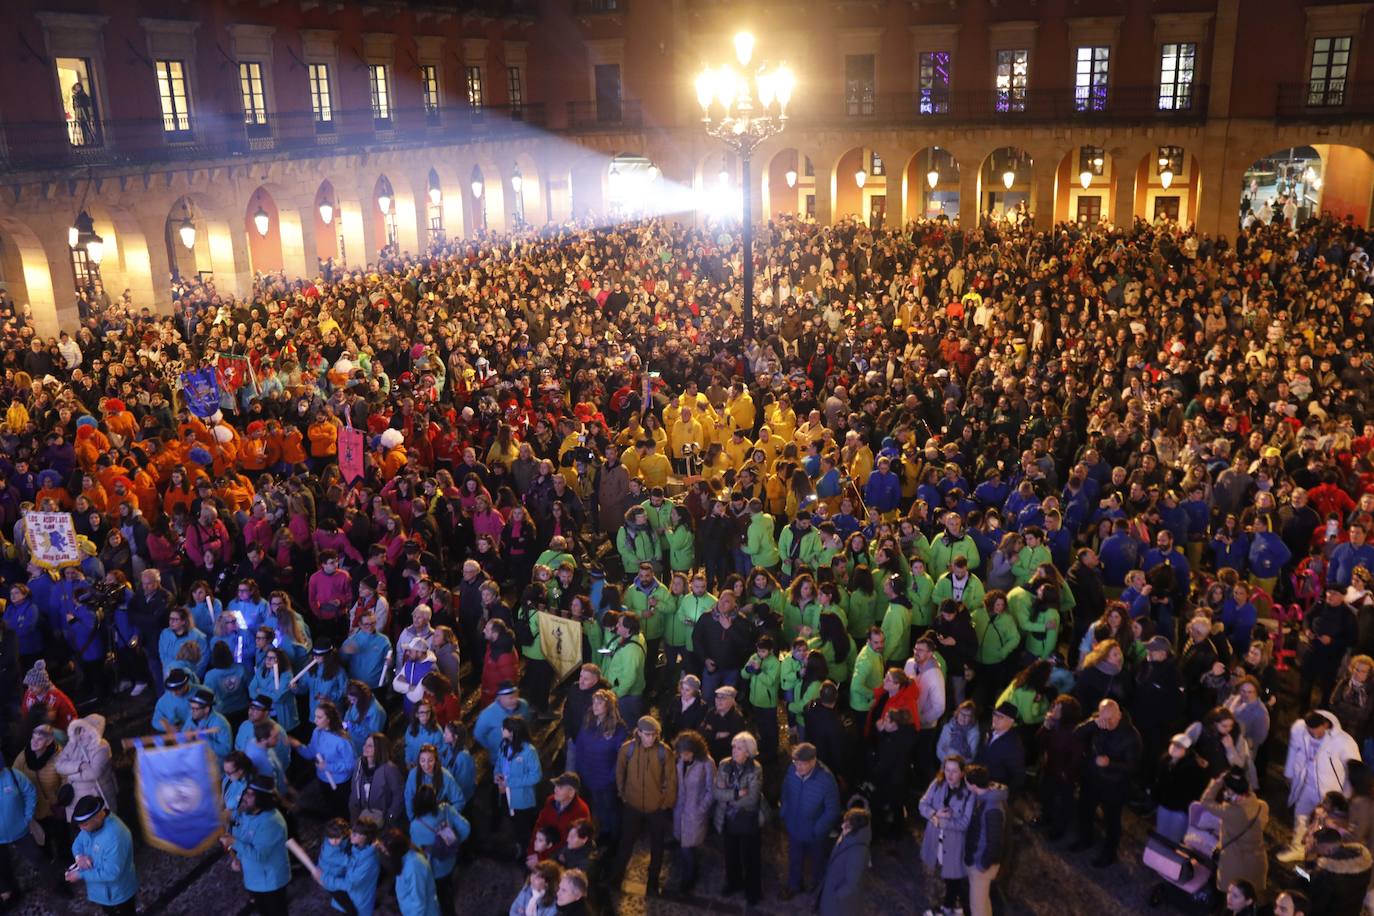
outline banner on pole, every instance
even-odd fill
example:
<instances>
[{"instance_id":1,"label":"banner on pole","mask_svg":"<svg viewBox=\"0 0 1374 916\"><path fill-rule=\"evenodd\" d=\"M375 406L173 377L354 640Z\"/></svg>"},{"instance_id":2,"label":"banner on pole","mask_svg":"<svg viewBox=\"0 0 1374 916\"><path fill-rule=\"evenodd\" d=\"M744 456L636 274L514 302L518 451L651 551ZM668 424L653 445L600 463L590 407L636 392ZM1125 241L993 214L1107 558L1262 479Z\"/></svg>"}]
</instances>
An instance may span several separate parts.
<instances>
[{"instance_id":1,"label":"banner on pole","mask_svg":"<svg viewBox=\"0 0 1374 916\"><path fill-rule=\"evenodd\" d=\"M182 373L180 377L188 411L198 417L207 418L220 409L220 393L215 369L210 367L203 368Z\"/></svg>"},{"instance_id":2,"label":"banner on pole","mask_svg":"<svg viewBox=\"0 0 1374 916\"><path fill-rule=\"evenodd\" d=\"M219 768L213 750L203 740L188 743L139 748L135 755L136 797L145 840L154 847L180 856L196 856L206 851L216 842L223 830L222 804ZM164 739L158 736L154 741L159 745Z\"/></svg>"},{"instance_id":3,"label":"banner on pole","mask_svg":"<svg viewBox=\"0 0 1374 916\"><path fill-rule=\"evenodd\" d=\"M364 476L364 435L361 430L345 427L339 431L338 442L338 458L342 478L345 484L350 484Z\"/></svg>"},{"instance_id":4,"label":"banner on pole","mask_svg":"<svg viewBox=\"0 0 1374 916\"><path fill-rule=\"evenodd\" d=\"M217 360L217 370L222 387L232 394L249 382L250 367L247 359L243 356L220 354Z\"/></svg>"},{"instance_id":5,"label":"banner on pole","mask_svg":"<svg viewBox=\"0 0 1374 916\"><path fill-rule=\"evenodd\" d=\"M537 615L539 635L543 654L555 671L557 678L561 679L582 664L582 630L579 622L568 618L541 611Z\"/></svg>"},{"instance_id":6,"label":"banner on pole","mask_svg":"<svg viewBox=\"0 0 1374 916\"><path fill-rule=\"evenodd\" d=\"M69 512L47 512L29 511L24 514L26 543L30 555L34 562L48 569L57 569L64 566L77 565L80 561L80 553L72 516Z\"/></svg>"}]
</instances>

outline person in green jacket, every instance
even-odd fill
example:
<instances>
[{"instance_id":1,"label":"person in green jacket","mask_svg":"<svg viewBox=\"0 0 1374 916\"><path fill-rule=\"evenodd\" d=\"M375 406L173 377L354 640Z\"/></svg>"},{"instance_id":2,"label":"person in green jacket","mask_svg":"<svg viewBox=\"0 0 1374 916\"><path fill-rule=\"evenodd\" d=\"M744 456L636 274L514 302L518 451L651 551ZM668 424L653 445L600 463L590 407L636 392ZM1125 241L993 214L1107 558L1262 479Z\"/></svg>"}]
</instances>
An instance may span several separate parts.
<instances>
[{"instance_id":1,"label":"person in green jacket","mask_svg":"<svg viewBox=\"0 0 1374 916\"><path fill-rule=\"evenodd\" d=\"M788 599L788 594L784 592L772 573L766 569L755 567L750 570L748 578L749 584L740 600L742 606L761 604L766 606L768 613L772 615L779 621L784 621L786 617L785 609ZM754 617L759 616L756 611Z\"/></svg>"},{"instance_id":2,"label":"person in green jacket","mask_svg":"<svg viewBox=\"0 0 1374 916\"><path fill-rule=\"evenodd\" d=\"M624 524L616 536L616 547L627 579L635 575L641 562L661 563L661 548L642 505L636 505L625 511Z\"/></svg>"},{"instance_id":3,"label":"person in green jacket","mask_svg":"<svg viewBox=\"0 0 1374 916\"><path fill-rule=\"evenodd\" d=\"M797 637L808 638L814 635L820 613L815 582L810 573L803 573L792 580L788 593L788 599L783 610L783 635L790 640Z\"/></svg>"},{"instance_id":4,"label":"person in green jacket","mask_svg":"<svg viewBox=\"0 0 1374 916\"><path fill-rule=\"evenodd\" d=\"M669 568L674 572L686 572L692 569L695 563L695 542L696 534L690 513L680 505L674 505L664 535L669 557Z\"/></svg>"},{"instance_id":5,"label":"person in green jacket","mask_svg":"<svg viewBox=\"0 0 1374 916\"><path fill-rule=\"evenodd\" d=\"M756 641L756 653L745 663L740 675L748 685L748 700L750 720L759 745L759 759L766 765L775 758L779 742L777 710L781 673L781 661L774 650L774 643L771 636L764 634Z\"/></svg>"},{"instance_id":6,"label":"person in green jacket","mask_svg":"<svg viewBox=\"0 0 1374 916\"><path fill-rule=\"evenodd\" d=\"M899 662L905 659L910 641L912 612L899 575L894 573L884 581L884 593L888 602L881 624L885 644L884 659L885 663Z\"/></svg>"},{"instance_id":7,"label":"person in green jacket","mask_svg":"<svg viewBox=\"0 0 1374 916\"><path fill-rule=\"evenodd\" d=\"M955 557L964 557L970 570L979 568L981 560L977 545L963 530L963 522L959 513L950 511L944 517L945 532L939 535L930 543L929 552L930 556L929 571L931 575L938 577L949 569Z\"/></svg>"},{"instance_id":8,"label":"person in green jacket","mask_svg":"<svg viewBox=\"0 0 1374 916\"><path fill-rule=\"evenodd\" d=\"M571 562L576 569L576 560L569 551L566 539L561 535L556 535L550 539L548 548L541 553L536 561L536 565L543 565L552 570L557 570L564 561Z\"/></svg>"},{"instance_id":9,"label":"person in green jacket","mask_svg":"<svg viewBox=\"0 0 1374 916\"><path fill-rule=\"evenodd\" d=\"M870 627L880 619L879 614L887 607L880 592L876 589L870 567L863 565L858 565L849 573L848 586L842 593L842 603L846 610L848 621L848 630L857 642L865 640Z\"/></svg>"},{"instance_id":10,"label":"person in green jacket","mask_svg":"<svg viewBox=\"0 0 1374 916\"><path fill-rule=\"evenodd\" d=\"M907 591L912 608L913 626L921 633L932 624L936 603L933 596L936 583L926 571L926 562L918 556L911 560L911 573L908 580Z\"/></svg>"},{"instance_id":11,"label":"person in green jacket","mask_svg":"<svg viewBox=\"0 0 1374 916\"><path fill-rule=\"evenodd\" d=\"M606 659L603 668L604 675L617 697L622 715L636 722L644 710L644 701L646 652L639 616L627 610L618 616L615 629L616 640L601 650Z\"/></svg>"},{"instance_id":12,"label":"person in green jacket","mask_svg":"<svg viewBox=\"0 0 1374 916\"><path fill-rule=\"evenodd\" d=\"M1032 583L1034 591L1021 587L1014 588L1007 595L1008 606L1021 634L1025 650L1037 659L1047 659L1057 648L1060 632L1059 594L1057 588L1049 582L1042 582L1037 585Z\"/></svg>"},{"instance_id":13,"label":"person in green jacket","mask_svg":"<svg viewBox=\"0 0 1374 916\"><path fill-rule=\"evenodd\" d=\"M813 651L808 653L804 665L800 670L800 678L794 691L794 698L788 702L789 721L795 721L800 730L799 737L805 736L805 709L818 698L824 683L831 683L833 690L834 682L828 676L828 671L823 657L820 653Z\"/></svg>"},{"instance_id":14,"label":"person in green jacket","mask_svg":"<svg viewBox=\"0 0 1374 916\"><path fill-rule=\"evenodd\" d=\"M651 528L661 544L663 537L669 525L672 511L676 505L672 502L667 500L662 487L655 486L649 490L649 498L640 504L645 511Z\"/></svg>"},{"instance_id":15,"label":"person in green jacket","mask_svg":"<svg viewBox=\"0 0 1374 916\"><path fill-rule=\"evenodd\" d=\"M863 713L863 717L856 717L860 723L864 721L873 700L874 692L881 684L886 668L884 661L884 635L881 628L874 626L870 630L866 643L857 656L850 684L850 706L853 711Z\"/></svg>"},{"instance_id":16,"label":"person in green jacket","mask_svg":"<svg viewBox=\"0 0 1374 916\"><path fill-rule=\"evenodd\" d=\"M1022 726L1030 726L1025 731L1031 731L1043 723L1055 697L1050 685L1050 676L1054 668L1048 660L1038 659L1018 673L997 698L996 707L1007 701L1017 708L1017 722Z\"/></svg>"},{"instance_id":17,"label":"person in green jacket","mask_svg":"<svg viewBox=\"0 0 1374 916\"><path fill-rule=\"evenodd\" d=\"M1031 581L1037 569L1044 564L1053 562L1052 556L1045 542L1045 532L1040 526L1030 525L1021 531L1024 543L1012 565L1012 572L1017 586L1024 586Z\"/></svg>"},{"instance_id":18,"label":"person in green jacket","mask_svg":"<svg viewBox=\"0 0 1374 916\"><path fill-rule=\"evenodd\" d=\"M754 567L770 570L778 565L780 557L774 534L774 519L771 514L764 512L762 501L754 497L749 503L750 518L743 549L750 559L750 563Z\"/></svg>"},{"instance_id":19,"label":"person in green jacket","mask_svg":"<svg viewBox=\"0 0 1374 916\"><path fill-rule=\"evenodd\" d=\"M1021 642L1020 632L1012 615L1009 611L1005 593L994 589L988 595L984 606L972 611L971 618L977 640L975 689L977 693L980 707L989 708L998 691L1009 681L1017 663L1017 651Z\"/></svg>"},{"instance_id":20,"label":"person in green jacket","mask_svg":"<svg viewBox=\"0 0 1374 916\"><path fill-rule=\"evenodd\" d=\"M969 570L966 559L962 557L956 557L949 570L940 576L933 589L931 599L935 607L940 607L945 600L955 600L960 602L971 611L981 608L985 601L985 590L982 581Z\"/></svg>"},{"instance_id":21,"label":"person in green jacket","mask_svg":"<svg viewBox=\"0 0 1374 916\"><path fill-rule=\"evenodd\" d=\"M792 523L784 528L778 540L777 545L781 560L784 581L789 580L796 572L799 566L804 566L814 570L819 568L822 547L820 535L812 526L812 516L803 510Z\"/></svg>"},{"instance_id":22,"label":"person in green jacket","mask_svg":"<svg viewBox=\"0 0 1374 916\"><path fill-rule=\"evenodd\" d=\"M539 624L539 613L544 608L545 592L541 586L531 583L515 613L515 632L524 662L520 685L522 696L528 700L537 713L547 712L550 691L554 678L554 671L543 653Z\"/></svg>"},{"instance_id":23,"label":"person in green jacket","mask_svg":"<svg viewBox=\"0 0 1374 916\"><path fill-rule=\"evenodd\" d=\"M789 708L789 726L795 726L796 720L791 705L796 697L798 688L801 682L803 669L809 653L808 641L797 637L792 643L791 652L780 660L780 687L783 701Z\"/></svg>"},{"instance_id":24,"label":"person in green jacket","mask_svg":"<svg viewBox=\"0 0 1374 916\"><path fill-rule=\"evenodd\" d=\"M708 591L706 573L702 570L696 570L689 580L689 592L677 599L676 612L669 621L665 637L670 656L676 653L678 657L672 662L680 666L686 658L693 655L695 651L693 636L695 627L700 618L711 612L717 601L717 597Z\"/></svg>"},{"instance_id":25,"label":"person in green jacket","mask_svg":"<svg viewBox=\"0 0 1374 916\"><path fill-rule=\"evenodd\" d=\"M818 586L817 592L818 611L815 622L803 617L803 625L811 625L819 633L819 619L829 615L837 617L845 628L849 626L848 613L844 607L839 587L833 582L824 582Z\"/></svg>"},{"instance_id":26,"label":"person in green jacket","mask_svg":"<svg viewBox=\"0 0 1374 916\"><path fill-rule=\"evenodd\" d=\"M657 684L657 663L668 619L671 613L668 588L656 577L652 563L641 562L636 578L625 590L623 602L625 608L639 615L646 652L645 681L647 693L653 694Z\"/></svg>"},{"instance_id":27,"label":"person in green jacket","mask_svg":"<svg viewBox=\"0 0 1374 916\"><path fill-rule=\"evenodd\" d=\"M839 683L847 682L851 673L857 653L853 639L849 635L839 617L833 614L822 614L817 636L811 638L808 642L808 649L821 651L827 663L827 672L829 677Z\"/></svg>"}]
</instances>

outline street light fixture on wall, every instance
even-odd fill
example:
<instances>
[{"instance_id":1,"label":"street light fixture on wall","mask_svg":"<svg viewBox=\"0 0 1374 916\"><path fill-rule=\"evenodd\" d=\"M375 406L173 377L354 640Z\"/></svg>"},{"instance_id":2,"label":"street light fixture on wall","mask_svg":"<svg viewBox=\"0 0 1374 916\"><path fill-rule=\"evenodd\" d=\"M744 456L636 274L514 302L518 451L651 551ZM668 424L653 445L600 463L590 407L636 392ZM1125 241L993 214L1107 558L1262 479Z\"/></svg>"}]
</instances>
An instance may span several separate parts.
<instances>
[{"instance_id":1,"label":"street light fixture on wall","mask_svg":"<svg viewBox=\"0 0 1374 916\"><path fill-rule=\"evenodd\" d=\"M798 172L794 169L788 169L785 173L785 178L788 188L795 188L798 178Z\"/></svg>"},{"instance_id":2,"label":"street light fixture on wall","mask_svg":"<svg viewBox=\"0 0 1374 916\"><path fill-rule=\"evenodd\" d=\"M1080 172L1079 178L1081 186L1085 191L1091 186L1093 174L1090 169L1085 169Z\"/></svg>"},{"instance_id":3,"label":"street light fixture on wall","mask_svg":"<svg viewBox=\"0 0 1374 916\"><path fill-rule=\"evenodd\" d=\"M474 178L471 182L471 190L474 197L479 199L482 197L484 189L484 182L478 178Z\"/></svg>"},{"instance_id":4,"label":"street light fixture on wall","mask_svg":"<svg viewBox=\"0 0 1374 916\"><path fill-rule=\"evenodd\" d=\"M184 207L185 213L183 219L179 222L178 231L179 237L183 245L188 251L194 249L196 237L196 227L192 219L189 207L189 203L184 202Z\"/></svg>"},{"instance_id":5,"label":"street light fixture on wall","mask_svg":"<svg viewBox=\"0 0 1374 916\"><path fill-rule=\"evenodd\" d=\"M263 207L261 201L261 191L255 192L254 199L258 201L258 207L252 218L255 228L260 237L265 237L269 231L270 225L270 217Z\"/></svg>"},{"instance_id":6,"label":"street light fixture on wall","mask_svg":"<svg viewBox=\"0 0 1374 916\"><path fill-rule=\"evenodd\" d=\"M745 338L753 338L754 268L752 252L751 191L750 163L753 152L765 141L783 132L787 121L787 109L795 84L793 73L784 64L769 68L751 65L755 43L752 33L741 31L732 39L738 67L724 65L716 69L706 68L696 77L695 86L705 128L709 135L723 142L739 156L741 161L743 268L743 317Z\"/></svg>"},{"instance_id":7,"label":"street light fixture on wall","mask_svg":"<svg viewBox=\"0 0 1374 916\"><path fill-rule=\"evenodd\" d=\"M861 189L865 186L868 176L866 171L862 167L854 173L854 180L857 187Z\"/></svg>"},{"instance_id":8,"label":"street light fixture on wall","mask_svg":"<svg viewBox=\"0 0 1374 916\"><path fill-rule=\"evenodd\" d=\"M331 224L334 212L334 206L330 199L326 198L319 204L318 209L321 220L325 225Z\"/></svg>"}]
</instances>

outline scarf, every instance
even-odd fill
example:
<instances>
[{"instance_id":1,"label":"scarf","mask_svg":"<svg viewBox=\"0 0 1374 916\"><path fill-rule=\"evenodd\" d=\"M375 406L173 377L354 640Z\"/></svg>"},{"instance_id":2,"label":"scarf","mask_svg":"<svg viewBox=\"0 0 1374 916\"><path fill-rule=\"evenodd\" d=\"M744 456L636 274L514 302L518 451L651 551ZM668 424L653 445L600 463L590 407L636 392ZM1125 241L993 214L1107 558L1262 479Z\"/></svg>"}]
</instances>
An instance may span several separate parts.
<instances>
[{"instance_id":1,"label":"scarf","mask_svg":"<svg viewBox=\"0 0 1374 916\"><path fill-rule=\"evenodd\" d=\"M52 741L42 753L35 753L30 745L25 745L24 754L27 769L36 776L43 768L57 751L57 743Z\"/></svg>"}]
</instances>

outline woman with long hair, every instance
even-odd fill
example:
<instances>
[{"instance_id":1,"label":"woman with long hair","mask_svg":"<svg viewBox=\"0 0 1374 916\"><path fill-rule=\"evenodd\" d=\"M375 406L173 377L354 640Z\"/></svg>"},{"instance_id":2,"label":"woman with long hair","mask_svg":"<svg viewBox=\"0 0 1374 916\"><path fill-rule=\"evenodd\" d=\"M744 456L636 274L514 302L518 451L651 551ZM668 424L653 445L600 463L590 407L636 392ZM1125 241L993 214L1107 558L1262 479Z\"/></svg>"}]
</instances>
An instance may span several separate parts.
<instances>
[{"instance_id":1,"label":"woman with long hair","mask_svg":"<svg viewBox=\"0 0 1374 916\"><path fill-rule=\"evenodd\" d=\"M493 776L499 795L503 796L502 806L508 813L514 845L514 858L523 862L527 841L532 831L536 815L536 803L535 788L542 777L540 757L531 742L527 721L519 716L509 716L502 725L502 739L499 751L493 765Z\"/></svg>"},{"instance_id":2,"label":"woman with long hair","mask_svg":"<svg viewBox=\"0 0 1374 916\"><path fill-rule=\"evenodd\" d=\"M281 648L271 647L265 651L262 665L256 670L249 685L249 692L252 697L265 696L272 700L273 718L288 733L300 731L301 725L297 703L290 684L293 668L289 654Z\"/></svg>"},{"instance_id":3,"label":"woman with long hair","mask_svg":"<svg viewBox=\"0 0 1374 916\"><path fill-rule=\"evenodd\" d=\"M1095 710L1103 699L1113 699L1126 709L1131 680L1124 670L1125 658L1118 641L1109 638L1098 643L1084 658L1072 693L1084 710Z\"/></svg>"},{"instance_id":4,"label":"woman with long hair","mask_svg":"<svg viewBox=\"0 0 1374 916\"><path fill-rule=\"evenodd\" d=\"M919 812L927 821L920 854L922 864L928 872L942 879L944 886L942 913L949 913L968 906L968 877L962 853L965 833L971 820L975 797L964 781L965 760L956 754L945 758L940 771L926 789L918 805Z\"/></svg>"},{"instance_id":5,"label":"woman with long hair","mask_svg":"<svg viewBox=\"0 0 1374 916\"><path fill-rule=\"evenodd\" d=\"M594 693L584 721L574 740L576 751L576 769L604 845L619 835L620 805L616 776L616 759L621 746L630 738L629 730L621 716L616 694L608 687Z\"/></svg>"},{"instance_id":6,"label":"woman with long hair","mask_svg":"<svg viewBox=\"0 0 1374 916\"><path fill-rule=\"evenodd\" d=\"M440 795L432 784L423 784L415 791L410 826L410 839L427 853L435 879L438 912L443 916L453 913L454 897L453 873L462 844L470 834L470 825L454 804Z\"/></svg>"},{"instance_id":7,"label":"woman with long hair","mask_svg":"<svg viewBox=\"0 0 1374 916\"><path fill-rule=\"evenodd\" d=\"M851 566L847 584L842 593L842 604L846 610L848 631L855 641L866 640L870 627L879 621L886 604L881 593L876 587L871 569L865 562Z\"/></svg>"},{"instance_id":8,"label":"woman with long hair","mask_svg":"<svg viewBox=\"0 0 1374 916\"><path fill-rule=\"evenodd\" d=\"M287 738L299 756L315 765L316 779L302 791L298 804L299 810L326 818L342 816L347 812L350 786L353 772L357 764L357 755L335 704L328 700L321 700L314 710L314 729L307 743L293 737Z\"/></svg>"},{"instance_id":9,"label":"woman with long hair","mask_svg":"<svg viewBox=\"0 0 1374 916\"><path fill-rule=\"evenodd\" d=\"M434 745L426 744L421 747L416 762L407 775L404 791L404 799L407 816L413 818L416 792L422 787L427 786L433 789L439 800L453 805L456 810L462 810L466 801L454 776L441 765L438 748Z\"/></svg>"},{"instance_id":10,"label":"woman with long hair","mask_svg":"<svg viewBox=\"0 0 1374 916\"><path fill-rule=\"evenodd\" d=\"M413 708L410 721L404 732L404 761L407 767L414 766L422 748L427 745L436 747L443 740L442 729L437 721L432 703L427 697L417 702Z\"/></svg>"},{"instance_id":11,"label":"woman with long hair","mask_svg":"<svg viewBox=\"0 0 1374 916\"><path fill-rule=\"evenodd\" d=\"M677 777L677 795L673 810L673 833L679 844L672 870L678 896L692 893L697 878L699 849L706 841L714 799L715 763L711 760L705 739L693 729L679 733L673 744L676 759Z\"/></svg>"},{"instance_id":12,"label":"woman with long hair","mask_svg":"<svg viewBox=\"0 0 1374 916\"><path fill-rule=\"evenodd\" d=\"M394 887L398 910L402 916L434 916L437 910L437 887L432 868L428 860L418 848L413 845L406 832L399 828L392 828L383 833L381 843L386 854L387 864L391 873L396 875Z\"/></svg>"},{"instance_id":13,"label":"woman with long hair","mask_svg":"<svg viewBox=\"0 0 1374 916\"><path fill-rule=\"evenodd\" d=\"M835 682L829 675L829 665L823 651L812 649L806 651L799 681L793 692L793 698L787 705L790 716L795 719L802 740L805 740L805 710L819 695L822 686L828 680Z\"/></svg>"},{"instance_id":14,"label":"woman with long hair","mask_svg":"<svg viewBox=\"0 0 1374 916\"><path fill-rule=\"evenodd\" d=\"M343 717L343 726L350 736L357 753L361 755L365 743L371 735L385 729L387 720L386 711L380 702L376 700L370 687L364 682L357 680L351 680L347 683L346 694L347 705Z\"/></svg>"},{"instance_id":15,"label":"woman with long hair","mask_svg":"<svg viewBox=\"0 0 1374 916\"><path fill-rule=\"evenodd\" d=\"M350 786L349 803L349 817L355 822L361 819L371 821L379 828L393 826L404 821L405 813L403 788L404 778L400 769L391 759L393 745L379 730L364 738Z\"/></svg>"},{"instance_id":16,"label":"woman with long hair","mask_svg":"<svg viewBox=\"0 0 1374 916\"><path fill-rule=\"evenodd\" d=\"M283 590L272 591L268 601L268 616L263 622L274 629L278 644L286 650L290 657L293 667L299 668L307 662L312 643L309 631L301 614L295 610L291 597Z\"/></svg>"},{"instance_id":17,"label":"woman with long hair","mask_svg":"<svg viewBox=\"0 0 1374 916\"><path fill-rule=\"evenodd\" d=\"M558 902L558 893L563 873L562 867L555 862L547 861L538 862L530 873L524 885L508 911L515 916L557 916L561 911Z\"/></svg>"},{"instance_id":18,"label":"woman with long hair","mask_svg":"<svg viewBox=\"0 0 1374 916\"><path fill-rule=\"evenodd\" d=\"M854 641L847 631L841 618L835 614L822 614L819 619L819 632L808 641L808 649L821 652L826 661L828 674L837 684L848 683L857 654Z\"/></svg>"}]
</instances>

